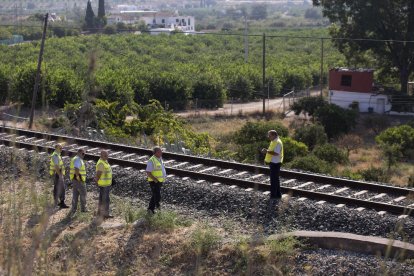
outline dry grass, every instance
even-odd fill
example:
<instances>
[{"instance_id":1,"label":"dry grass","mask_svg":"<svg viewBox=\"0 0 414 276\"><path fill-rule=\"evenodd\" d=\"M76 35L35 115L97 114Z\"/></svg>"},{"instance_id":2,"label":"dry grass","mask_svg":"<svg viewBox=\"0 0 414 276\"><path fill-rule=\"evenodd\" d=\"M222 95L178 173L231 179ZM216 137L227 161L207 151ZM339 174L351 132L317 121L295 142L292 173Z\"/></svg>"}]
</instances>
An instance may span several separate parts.
<instances>
[{"instance_id":1,"label":"dry grass","mask_svg":"<svg viewBox=\"0 0 414 276\"><path fill-rule=\"evenodd\" d=\"M235 147L234 143L231 140L233 133L242 128L245 123L249 121L259 121L264 119L257 114L243 114L243 116L200 116L187 118L187 120L192 126L195 131L200 132L207 132L217 141L213 146L216 150L225 152ZM360 171L368 170L373 167L377 168L384 167L385 163L380 149L376 148L375 139L376 134L373 130L368 130L364 124L367 115L361 115L358 125L351 133L362 138L363 143L360 147L350 152L349 159L349 164L343 165L338 165L335 169L336 175L341 176L346 172L356 174ZM409 181L410 176L414 179L414 166L410 163L398 163L391 171L390 183L400 186L406 186ZM292 116L282 119L276 113L268 117L272 120L276 120L289 129L290 133L293 134L294 128L299 127L307 121L304 117ZM406 118L387 118L391 126L403 123Z\"/></svg>"},{"instance_id":2,"label":"dry grass","mask_svg":"<svg viewBox=\"0 0 414 276\"><path fill-rule=\"evenodd\" d=\"M266 273L278 273L292 268L295 243L277 245L273 244L252 242L247 238L242 246L234 235L230 239L226 230L213 228L204 223L191 223L172 212L164 211L159 215L147 217L139 208L134 217L145 222L134 225L128 224L124 219L133 207L118 205L121 199L115 199L113 208L119 208L118 217L107 222L97 221L94 216L96 194L88 192L88 208L93 211L85 214L77 213L74 217L69 216L69 210L60 210L50 207L52 186L49 180L36 181L24 173L19 179L2 176L0 180L0 222L0 273L7 275L61 275L65 271L64 275L229 275L248 275L252 272L261 274ZM223 238L226 234L227 243L223 243ZM66 202L70 202L69 195ZM280 250L279 254L274 250Z\"/></svg>"}]
</instances>

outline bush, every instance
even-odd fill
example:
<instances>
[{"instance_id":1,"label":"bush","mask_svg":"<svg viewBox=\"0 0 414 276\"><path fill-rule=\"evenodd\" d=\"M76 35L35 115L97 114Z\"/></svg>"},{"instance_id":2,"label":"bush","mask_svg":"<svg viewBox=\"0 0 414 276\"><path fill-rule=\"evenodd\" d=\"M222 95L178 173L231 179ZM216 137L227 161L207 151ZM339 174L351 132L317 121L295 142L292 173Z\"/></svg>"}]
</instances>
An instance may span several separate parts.
<instances>
[{"instance_id":1,"label":"bush","mask_svg":"<svg viewBox=\"0 0 414 276\"><path fill-rule=\"evenodd\" d=\"M296 159L289 163L287 165L288 168L297 169L318 173L321 173L328 174L332 172L333 168L332 164L320 159L314 155L308 155L308 156L296 158Z\"/></svg>"},{"instance_id":2,"label":"bush","mask_svg":"<svg viewBox=\"0 0 414 276\"><path fill-rule=\"evenodd\" d=\"M267 136L267 132L272 129L276 130L281 137L285 137L289 134L287 128L276 122L247 122L241 129L234 134L234 141L239 147L237 151L237 155L239 160L244 161L257 161L257 159L262 159L262 155L260 153L260 149L268 147L269 143Z\"/></svg>"},{"instance_id":3,"label":"bush","mask_svg":"<svg viewBox=\"0 0 414 276\"><path fill-rule=\"evenodd\" d=\"M69 70L64 68L60 68L53 71L48 72L47 76L46 76L48 84L46 88L46 92L49 103L57 107L64 108L65 103L69 103L74 104L80 102L81 98L82 91L84 87L82 80L80 80L73 70Z\"/></svg>"},{"instance_id":4,"label":"bush","mask_svg":"<svg viewBox=\"0 0 414 276\"><path fill-rule=\"evenodd\" d=\"M402 125L395 127L389 128L384 131L378 135L375 139L377 144L381 147L387 148L387 145L392 147L396 150L400 149L403 156L408 158L410 150L414 148L414 128L407 125Z\"/></svg>"},{"instance_id":5,"label":"bush","mask_svg":"<svg viewBox=\"0 0 414 276\"><path fill-rule=\"evenodd\" d=\"M9 89L9 79L7 75L7 73L4 67L0 67L0 105L4 104L6 101L8 97Z\"/></svg>"},{"instance_id":6,"label":"bush","mask_svg":"<svg viewBox=\"0 0 414 276\"><path fill-rule=\"evenodd\" d=\"M308 114L309 116L313 116L317 109L318 109L322 107L328 105L328 103L321 97L305 97L294 103L291 108L294 112L296 116L303 112Z\"/></svg>"},{"instance_id":7,"label":"bush","mask_svg":"<svg viewBox=\"0 0 414 276\"><path fill-rule=\"evenodd\" d=\"M220 241L220 237L214 230L214 229L207 225L203 225L198 227L197 227L191 235L190 242L191 250L195 251L195 252L198 256L207 255L210 251L212 249L218 245Z\"/></svg>"},{"instance_id":8,"label":"bush","mask_svg":"<svg viewBox=\"0 0 414 276\"><path fill-rule=\"evenodd\" d=\"M133 102L134 96L134 92L131 84L132 82L130 79L130 72L127 70L112 70L106 68L98 72L96 79L98 85L100 89L98 94L98 98L109 102L113 102L117 101L119 104L131 106Z\"/></svg>"},{"instance_id":9,"label":"bush","mask_svg":"<svg viewBox=\"0 0 414 276\"><path fill-rule=\"evenodd\" d=\"M356 120L358 113L352 110L347 110L340 107L334 104L329 104L321 107L316 110L315 115L317 119L323 126L328 137L331 138L339 136L340 134L347 133L356 125Z\"/></svg>"},{"instance_id":10,"label":"bush","mask_svg":"<svg viewBox=\"0 0 414 276\"><path fill-rule=\"evenodd\" d=\"M186 108L189 99L191 95L191 89L189 81L183 75L166 72L160 72L162 73L154 74L149 80L149 85L153 98L161 102L167 101L171 108L178 110L182 110Z\"/></svg>"},{"instance_id":11,"label":"bush","mask_svg":"<svg viewBox=\"0 0 414 276\"><path fill-rule=\"evenodd\" d=\"M344 177L346 177L353 180L363 180L363 176L361 174L357 172L352 172L350 169L346 169L340 174Z\"/></svg>"},{"instance_id":12,"label":"bush","mask_svg":"<svg viewBox=\"0 0 414 276\"><path fill-rule=\"evenodd\" d=\"M414 128L414 120L411 120L407 122L406 125L410 126L410 127Z\"/></svg>"},{"instance_id":13,"label":"bush","mask_svg":"<svg viewBox=\"0 0 414 276\"><path fill-rule=\"evenodd\" d=\"M284 152L284 161L285 163L290 162L296 158L299 157L305 156L308 152L308 148L304 143L296 141L293 139L289 137L284 138L282 137L281 139L283 144Z\"/></svg>"},{"instance_id":14,"label":"bush","mask_svg":"<svg viewBox=\"0 0 414 276\"><path fill-rule=\"evenodd\" d=\"M315 146L325 144L328 140L324 127L318 124L312 124L310 125L306 125L302 127L295 130L295 134L294 137L296 140L306 144L309 148L311 151Z\"/></svg>"},{"instance_id":15,"label":"bush","mask_svg":"<svg viewBox=\"0 0 414 276\"><path fill-rule=\"evenodd\" d=\"M198 98L198 107L213 108L223 107L224 102L226 95L224 87L224 83L221 78L219 74L214 74L212 71L210 74L206 74L199 76L193 85L193 98Z\"/></svg>"},{"instance_id":16,"label":"bush","mask_svg":"<svg viewBox=\"0 0 414 276\"><path fill-rule=\"evenodd\" d=\"M326 161L332 164L332 163L343 164L347 162L348 160L347 155L336 147L335 145L331 144L323 144L325 145L320 145L316 147L313 151L313 154L318 157L318 158Z\"/></svg>"},{"instance_id":17,"label":"bush","mask_svg":"<svg viewBox=\"0 0 414 276\"><path fill-rule=\"evenodd\" d=\"M117 29L116 26L110 25L104 27L104 31L102 31L106 34L113 34L117 33Z\"/></svg>"},{"instance_id":18,"label":"bush","mask_svg":"<svg viewBox=\"0 0 414 276\"><path fill-rule=\"evenodd\" d=\"M362 138L357 135L351 134L347 134L342 136L338 139L337 143L339 147L346 150L346 156L349 157L350 152L359 148L363 143L363 142Z\"/></svg>"},{"instance_id":19,"label":"bush","mask_svg":"<svg viewBox=\"0 0 414 276\"><path fill-rule=\"evenodd\" d=\"M370 168L365 170L361 170L357 172L362 175L363 179L367 181L382 182L388 182L390 179L390 175L388 171L382 168L378 168L372 167Z\"/></svg>"},{"instance_id":20,"label":"bush","mask_svg":"<svg viewBox=\"0 0 414 276\"><path fill-rule=\"evenodd\" d=\"M12 78L10 90L10 98L12 101L19 102L23 103L24 106L29 107L31 106L32 100L33 91L36 77L37 68L36 64L32 63L24 66L19 67L15 73ZM36 105L40 106L42 102L42 88L40 84L37 96ZM42 81L39 82L42 84Z\"/></svg>"}]
</instances>

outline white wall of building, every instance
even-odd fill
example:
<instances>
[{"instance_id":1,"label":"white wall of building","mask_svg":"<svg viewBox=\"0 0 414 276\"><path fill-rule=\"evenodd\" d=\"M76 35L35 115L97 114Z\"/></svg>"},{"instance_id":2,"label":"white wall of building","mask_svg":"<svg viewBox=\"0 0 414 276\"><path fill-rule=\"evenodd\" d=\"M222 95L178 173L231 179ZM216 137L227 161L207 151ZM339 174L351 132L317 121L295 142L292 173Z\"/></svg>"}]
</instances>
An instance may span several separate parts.
<instances>
[{"instance_id":1,"label":"white wall of building","mask_svg":"<svg viewBox=\"0 0 414 276\"><path fill-rule=\"evenodd\" d=\"M140 18L147 24L145 25L151 26L155 25L158 26L162 26L165 28L175 28L180 30L184 32L194 32L195 30L195 20L193 16L171 16L156 15L152 16L147 16Z\"/></svg>"},{"instance_id":2,"label":"white wall of building","mask_svg":"<svg viewBox=\"0 0 414 276\"><path fill-rule=\"evenodd\" d=\"M387 95L379 94L364 93L354 92L348 92L344 91L330 90L329 93L329 102L337 105L343 108L348 109L350 104L351 104L355 101L359 103L359 112L369 112L369 107L373 108L373 112L377 113L382 114L391 110L391 104Z\"/></svg>"}]
</instances>

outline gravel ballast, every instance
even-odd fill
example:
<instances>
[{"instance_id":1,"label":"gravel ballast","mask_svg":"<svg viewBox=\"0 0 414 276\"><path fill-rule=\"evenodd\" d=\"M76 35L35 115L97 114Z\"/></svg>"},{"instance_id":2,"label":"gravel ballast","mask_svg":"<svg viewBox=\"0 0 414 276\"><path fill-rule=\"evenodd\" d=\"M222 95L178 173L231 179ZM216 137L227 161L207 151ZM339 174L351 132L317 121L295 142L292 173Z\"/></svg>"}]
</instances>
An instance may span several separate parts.
<instances>
[{"instance_id":1,"label":"gravel ballast","mask_svg":"<svg viewBox=\"0 0 414 276\"><path fill-rule=\"evenodd\" d=\"M198 183L192 179L184 180L175 176L167 178L162 190L162 204L164 209L173 209L182 214L211 221L215 224L219 225L221 221L232 221L236 227L240 227L240 233L255 234L259 228L263 230L264 236L285 231L297 230L346 232L362 235L389 237L414 243L414 220L410 217L403 219L391 214L379 215L376 211L370 210L358 211L354 208L345 206L340 209L329 203L319 204L312 200L298 201L295 197L287 201L274 202L270 201L269 196L259 192L248 192L243 189L220 185L214 186L207 182ZM296 261L299 265L295 274L334 275L338 274L349 275L367 275L376 274L384 268L392 274L414 275L412 266L392 261L384 261L375 257L344 252L324 250L302 251L297 257ZM127 197L134 205L145 208L150 196L150 190L146 178L145 172L132 169L128 170L119 167L114 169L114 177L117 184L113 186L112 194L122 197ZM0 169L19 175L19 170L27 169L37 174L41 177L46 177L48 173L49 155L33 153L2 147L0 151ZM91 182L95 169L95 162L86 162L88 174L86 183ZM12 159L18 164L25 163L29 166L11 166ZM96 189L94 185L87 185L89 190ZM307 264L312 267L312 271L306 271ZM68 168L68 158L65 162Z\"/></svg>"}]
</instances>

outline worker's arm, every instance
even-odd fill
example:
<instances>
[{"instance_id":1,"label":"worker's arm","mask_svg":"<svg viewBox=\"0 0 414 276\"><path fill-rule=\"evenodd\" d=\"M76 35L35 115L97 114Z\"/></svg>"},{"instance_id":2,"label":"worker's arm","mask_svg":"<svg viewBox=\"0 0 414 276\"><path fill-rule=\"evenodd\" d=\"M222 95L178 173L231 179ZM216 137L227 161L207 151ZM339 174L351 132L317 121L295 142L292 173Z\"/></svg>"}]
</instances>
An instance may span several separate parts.
<instances>
[{"instance_id":1,"label":"worker's arm","mask_svg":"<svg viewBox=\"0 0 414 276\"><path fill-rule=\"evenodd\" d=\"M268 154L278 156L279 154L279 153L272 151L267 150L269 149L263 148L261 152L264 154Z\"/></svg>"},{"instance_id":2,"label":"worker's arm","mask_svg":"<svg viewBox=\"0 0 414 276\"><path fill-rule=\"evenodd\" d=\"M146 172L148 177L152 179L154 182L158 182L158 179L151 173L153 172L147 171Z\"/></svg>"},{"instance_id":3,"label":"worker's arm","mask_svg":"<svg viewBox=\"0 0 414 276\"><path fill-rule=\"evenodd\" d=\"M95 181L97 183L101 177L103 172L99 170L96 172Z\"/></svg>"},{"instance_id":4,"label":"worker's arm","mask_svg":"<svg viewBox=\"0 0 414 276\"><path fill-rule=\"evenodd\" d=\"M79 169L75 167L75 179L80 180L81 179L80 174L80 173Z\"/></svg>"},{"instance_id":5,"label":"worker's arm","mask_svg":"<svg viewBox=\"0 0 414 276\"><path fill-rule=\"evenodd\" d=\"M62 169L64 168L60 168L59 165L59 159L55 154L53 157L54 169L55 173L59 175L60 176L62 176Z\"/></svg>"}]
</instances>

